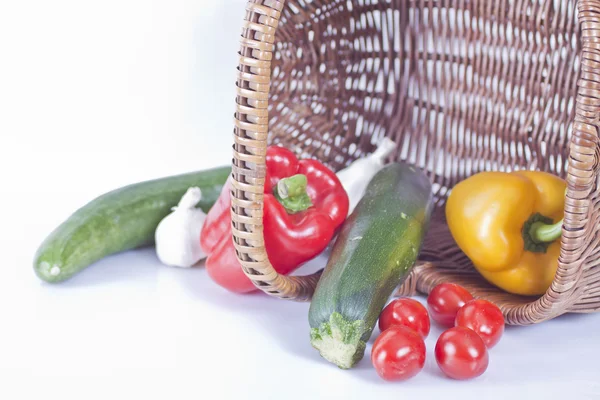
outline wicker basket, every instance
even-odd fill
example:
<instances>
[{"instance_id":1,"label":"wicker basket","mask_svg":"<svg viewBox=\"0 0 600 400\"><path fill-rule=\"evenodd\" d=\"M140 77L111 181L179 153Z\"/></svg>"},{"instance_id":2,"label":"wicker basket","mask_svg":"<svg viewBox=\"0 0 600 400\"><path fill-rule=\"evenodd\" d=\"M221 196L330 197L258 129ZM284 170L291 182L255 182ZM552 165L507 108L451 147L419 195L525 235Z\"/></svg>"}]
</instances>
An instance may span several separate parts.
<instances>
[{"instance_id":1,"label":"wicker basket","mask_svg":"<svg viewBox=\"0 0 600 400\"><path fill-rule=\"evenodd\" d=\"M600 311L600 275L598 159L598 131L600 111L600 1L548 0L501 1L469 0L249 0L243 27L238 71L234 145L232 207L234 242L244 271L260 289L276 297L309 301L319 276L289 277L278 275L269 263L264 246L262 219L266 143L281 143L304 157L315 157L337 170L374 150L374 142L386 135L400 145L390 159L407 161L425 170L433 182L437 208L419 263L399 293L429 292L438 282L451 281L467 286L475 296L491 299L501 307L509 324L533 324L567 313ZM558 271L550 289L541 298L525 298L501 292L483 281L454 243L444 221L443 205L451 187L461 180L481 170L536 169L550 171L567 179L568 186Z\"/></svg>"}]
</instances>

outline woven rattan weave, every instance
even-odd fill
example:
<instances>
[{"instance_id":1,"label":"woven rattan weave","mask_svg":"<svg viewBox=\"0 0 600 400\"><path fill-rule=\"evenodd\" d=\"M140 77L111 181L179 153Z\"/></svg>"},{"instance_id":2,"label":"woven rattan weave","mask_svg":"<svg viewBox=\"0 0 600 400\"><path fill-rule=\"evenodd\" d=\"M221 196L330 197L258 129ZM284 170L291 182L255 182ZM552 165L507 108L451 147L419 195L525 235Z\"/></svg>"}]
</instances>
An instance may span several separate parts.
<instances>
[{"instance_id":1,"label":"woven rattan weave","mask_svg":"<svg viewBox=\"0 0 600 400\"><path fill-rule=\"evenodd\" d=\"M297 277L280 276L274 271L265 252L262 225L262 208L266 145L283 144L301 156L317 158L337 170L374 150L374 143L385 135L399 144L391 159L409 162L425 170L433 182L437 207L421 260L399 293L428 292L439 282L452 281L466 286L476 295L498 303L510 324L532 324L569 312L588 312L600 310L600 273L598 161L598 133L600 110L600 1L538 0L249 0L242 32L237 84L237 106L235 115L232 208L234 242L244 271L263 291L282 298L309 301L319 276ZM479 171L525 169L547 170L567 179L568 187L558 272L551 288L541 298L525 298L501 292L483 281L454 243L445 224L443 210L445 198L455 183Z\"/></svg>"}]
</instances>

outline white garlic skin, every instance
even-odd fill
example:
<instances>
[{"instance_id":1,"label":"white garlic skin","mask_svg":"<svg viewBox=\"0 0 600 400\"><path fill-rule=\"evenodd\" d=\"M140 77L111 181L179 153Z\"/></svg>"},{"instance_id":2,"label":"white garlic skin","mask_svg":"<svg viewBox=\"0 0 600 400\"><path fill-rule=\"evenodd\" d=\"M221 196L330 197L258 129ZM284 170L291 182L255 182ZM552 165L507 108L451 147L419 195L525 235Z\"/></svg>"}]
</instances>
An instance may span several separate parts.
<instances>
[{"instance_id":1,"label":"white garlic skin","mask_svg":"<svg viewBox=\"0 0 600 400\"><path fill-rule=\"evenodd\" d=\"M206 257L200 246L200 238L202 227L206 218L206 214L200 209L195 207L202 198L201 190L196 187L191 187L183 196L178 206L173 208L173 212L163 219L158 226L155 233L156 247L156 252L158 257L163 264L170 266L186 268L191 267Z\"/></svg>"},{"instance_id":2,"label":"white garlic skin","mask_svg":"<svg viewBox=\"0 0 600 400\"><path fill-rule=\"evenodd\" d=\"M366 157L356 160L346 168L338 172L337 176L342 184L348 195L349 199L349 209L348 214L352 213L357 204L362 198L369 183L376 173L384 167L385 160L392 152L396 146L395 142L386 137L379 142L376 151Z\"/></svg>"}]
</instances>

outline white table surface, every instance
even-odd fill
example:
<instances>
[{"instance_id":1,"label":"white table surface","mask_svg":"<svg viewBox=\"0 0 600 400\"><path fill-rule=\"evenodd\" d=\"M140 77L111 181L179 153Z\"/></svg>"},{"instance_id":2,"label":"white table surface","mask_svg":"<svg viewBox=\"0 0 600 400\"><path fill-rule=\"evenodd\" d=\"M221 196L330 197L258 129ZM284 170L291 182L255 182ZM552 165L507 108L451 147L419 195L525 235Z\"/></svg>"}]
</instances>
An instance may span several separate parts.
<instances>
[{"instance_id":1,"label":"white table surface","mask_svg":"<svg viewBox=\"0 0 600 400\"><path fill-rule=\"evenodd\" d=\"M244 0L109 0L102 2L83 0L21 0L0 3L0 199L0 244L3 276L0 280L0 399L188 399L217 398L259 399L374 398L570 399L600 398L600 315L571 315L534 327L509 328L499 345L492 350L490 368L481 378L464 383L445 379L434 364L433 347L441 329L435 327L427 340L428 358L424 371L406 383L390 384L379 380L367 357L352 371L343 371L323 361L308 342L307 304L282 301L259 294L244 296L229 294L212 283L202 268L182 270L161 266L150 248L107 258L62 285L40 283L32 271L32 255L46 234L78 207L105 191L136 181L226 164L230 156L237 41L244 7Z\"/></svg>"}]
</instances>

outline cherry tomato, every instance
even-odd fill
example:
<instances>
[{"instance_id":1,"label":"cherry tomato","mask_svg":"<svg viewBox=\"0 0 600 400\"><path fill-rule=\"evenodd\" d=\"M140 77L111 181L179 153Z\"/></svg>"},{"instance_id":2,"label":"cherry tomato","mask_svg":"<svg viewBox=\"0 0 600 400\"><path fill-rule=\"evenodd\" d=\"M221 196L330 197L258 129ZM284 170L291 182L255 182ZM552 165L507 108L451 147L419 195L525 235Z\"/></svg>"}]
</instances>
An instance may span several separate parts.
<instances>
[{"instance_id":1,"label":"cherry tomato","mask_svg":"<svg viewBox=\"0 0 600 400\"><path fill-rule=\"evenodd\" d=\"M480 299L470 301L459 310L456 317L455 325L471 329L477 333L482 339L488 348L491 348L497 344L503 334L505 325L504 317L500 309L494 304L486 300Z\"/></svg>"},{"instance_id":2,"label":"cherry tomato","mask_svg":"<svg viewBox=\"0 0 600 400\"><path fill-rule=\"evenodd\" d=\"M456 315L459 309L469 301L473 299L473 296L464 288L458 285L449 283L443 283L436 286L429 295L427 301L429 313L432 319L438 323L444 326L450 327L454 326Z\"/></svg>"},{"instance_id":3,"label":"cherry tomato","mask_svg":"<svg viewBox=\"0 0 600 400\"><path fill-rule=\"evenodd\" d=\"M424 339L428 336L430 329L430 324L429 315L426 308L419 302L410 298L401 298L393 301L384 308L379 318L379 327L382 332L392 326L398 325L402 325L412 329L421 335Z\"/></svg>"},{"instance_id":4,"label":"cherry tomato","mask_svg":"<svg viewBox=\"0 0 600 400\"><path fill-rule=\"evenodd\" d=\"M441 370L450 378L462 380L477 377L484 373L488 366L489 361L488 354L485 344L476 332L470 329L462 327L455 327L447 330L438 338L435 349L435 355L437 363Z\"/></svg>"},{"instance_id":5,"label":"cherry tomato","mask_svg":"<svg viewBox=\"0 0 600 400\"><path fill-rule=\"evenodd\" d=\"M373 346L371 356L372 363L380 377L388 381L399 381L408 379L414 376L423 369L425 363L426 353L426 347L423 339L418 333L411 329L400 325L391 327L383 332L376 340Z\"/></svg>"}]
</instances>

